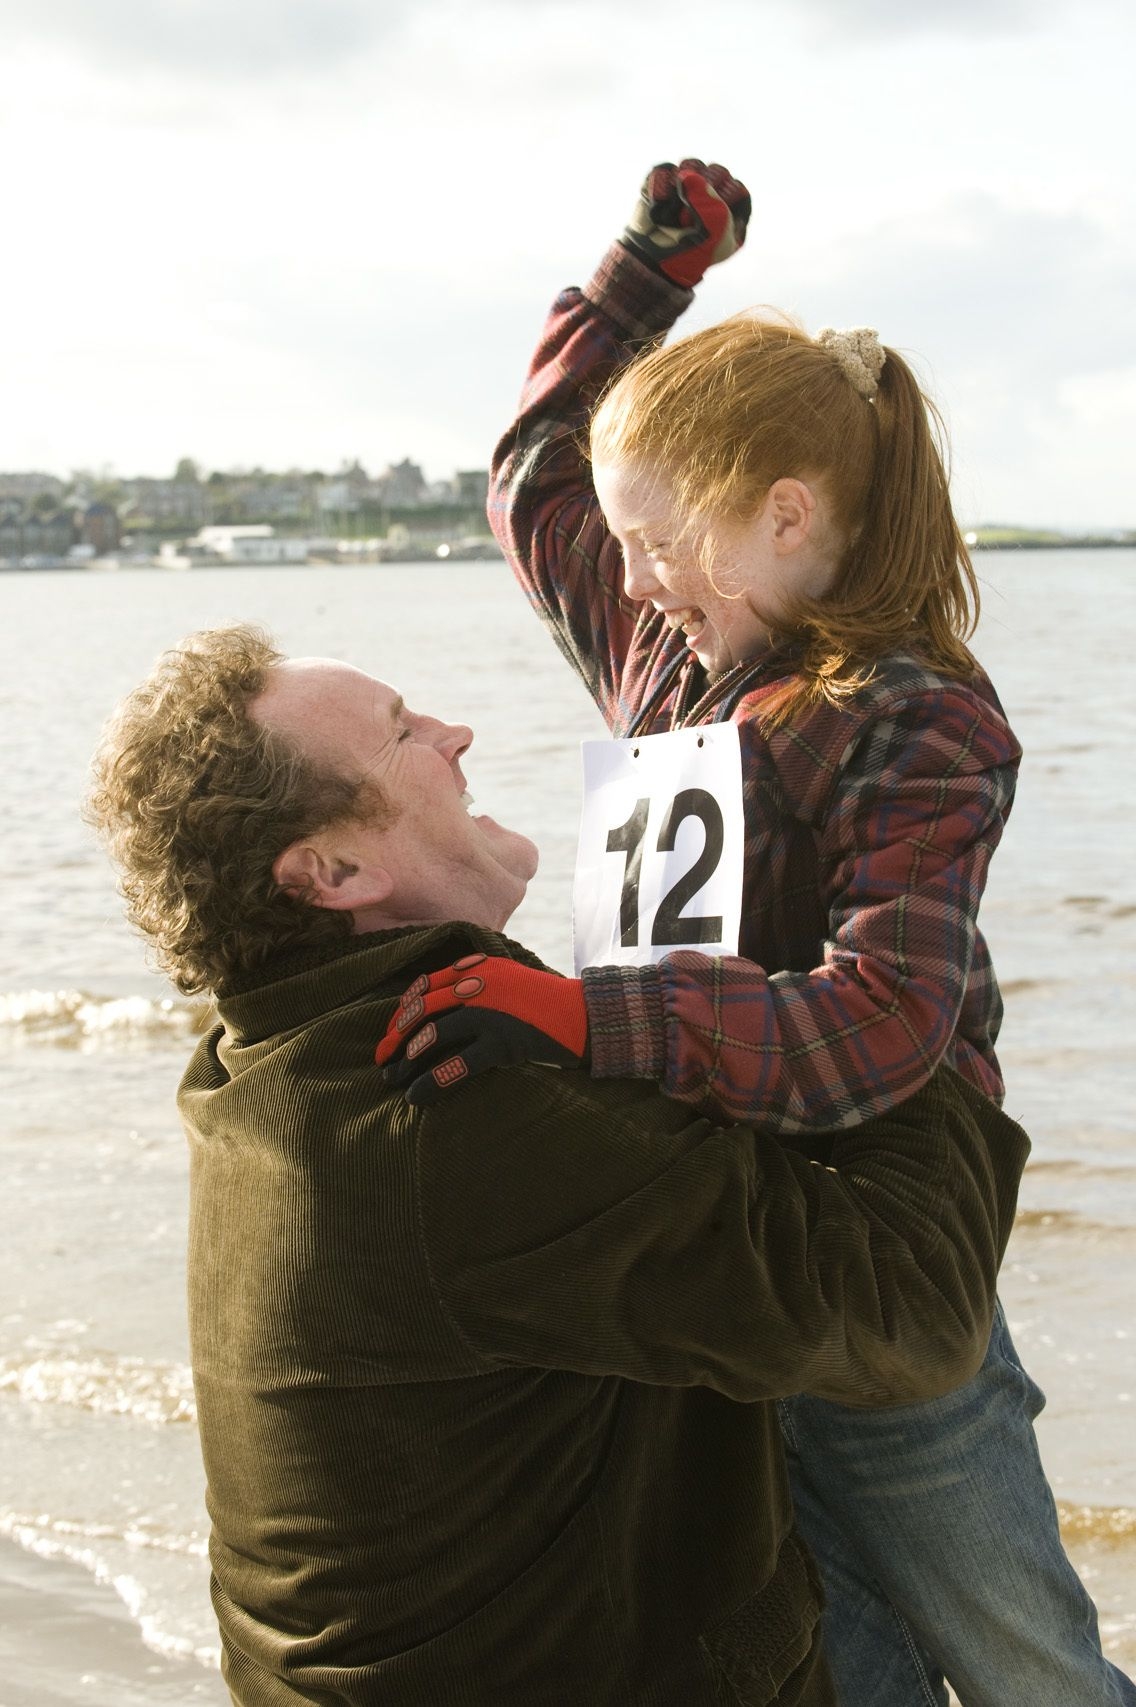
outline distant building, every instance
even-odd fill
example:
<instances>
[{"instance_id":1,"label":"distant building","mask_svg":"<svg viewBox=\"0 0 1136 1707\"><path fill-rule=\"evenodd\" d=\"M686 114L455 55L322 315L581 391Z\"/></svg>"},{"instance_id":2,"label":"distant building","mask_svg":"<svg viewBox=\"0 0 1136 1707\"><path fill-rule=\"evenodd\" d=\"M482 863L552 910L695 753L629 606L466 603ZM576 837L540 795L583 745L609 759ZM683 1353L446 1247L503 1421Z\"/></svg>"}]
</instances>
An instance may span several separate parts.
<instances>
[{"instance_id":1,"label":"distant building","mask_svg":"<svg viewBox=\"0 0 1136 1707\"><path fill-rule=\"evenodd\" d=\"M484 508L488 498L488 470L467 470L454 473L452 484L454 493L460 502L475 504L480 508Z\"/></svg>"},{"instance_id":2,"label":"distant building","mask_svg":"<svg viewBox=\"0 0 1136 1707\"><path fill-rule=\"evenodd\" d=\"M63 559L69 553L77 538L76 515L71 506L56 499L50 493L40 492L27 502L13 496L0 499L0 559L18 563L28 559Z\"/></svg>"},{"instance_id":3,"label":"distant building","mask_svg":"<svg viewBox=\"0 0 1136 1707\"><path fill-rule=\"evenodd\" d=\"M277 537L273 527L266 524L233 525L214 525L204 526L188 545L201 547L228 563L245 563L296 561L306 559L307 551L306 541Z\"/></svg>"},{"instance_id":4,"label":"distant building","mask_svg":"<svg viewBox=\"0 0 1136 1707\"><path fill-rule=\"evenodd\" d=\"M239 565L305 563L313 553L335 553L335 542L328 540L278 536L272 526L265 524L209 525L199 530L198 534L180 546L163 547L160 554L163 561L173 567L214 564Z\"/></svg>"},{"instance_id":5,"label":"distant building","mask_svg":"<svg viewBox=\"0 0 1136 1707\"><path fill-rule=\"evenodd\" d=\"M0 473L0 500L16 499L24 503L45 494L57 500L62 498L65 488L64 482L53 475L37 471Z\"/></svg>"},{"instance_id":6,"label":"distant building","mask_svg":"<svg viewBox=\"0 0 1136 1707\"><path fill-rule=\"evenodd\" d=\"M319 479L296 470L280 475L257 469L250 471L211 474L204 488L208 510L207 521L224 525L240 525L255 521L303 521L312 518L316 511Z\"/></svg>"},{"instance_id":7,"label":"distant building","mask_svg":"<svg viewBox=\"0 0 1136 1707\"><path fill-rule=\"evenodd\" d=\"M197 526L206 521L208 516L206 490L198 481L140 477L121 481L126 508L130 511L131 525L136 526L144 520L159 525L174 523Z\"/></svg>"},{"instance_id":8,"label":"distant building","mask_svg":"<svg viewBox=\"0 0 1136 1707\"><path fill-rule=\"evenodd\" d=\"M427 485L422 469L408 458L399 463L390 465L374 482L380 494L380 501L385 507L394 509L413 508L422 504L427 498Z\"/></svg>"},{"instance_id":9,"label":"distant building","mask_svg":"<svg viewBox=\"0 0 1136 1707\"><path fill-rule=\"evenodd\" d=\"M353 490L347 481L338 479L321 482L317 490L317 503L319 511L326 514L339 513L356 513L362 506L362 500L358 493Z\"/></svg>"},{"instance_id":10,"label":"distant building","mask_svg":"<svg viewBox=\"0 0 1136 1707\"><path fill-rule=\"evenodd\" d=\"M113 506L104 502L96 502L89 505L83 514L81 528L82 543L93 548L96 555L105 555L117 550L120 543L120 531L118 514Z\"/></svg>"},{"instance_id":11,"label":"distant building","mask_svg":"<svg viewBox=\"0 0 1136 1707\"><path fill-rule=\"evenodd\" d=\"M266 476L248 491L244 501L245 507L266 518L295 521L303 520L313 515L316 508L316 483L300 473L282 476Z\"/></svg>"},{"instance_id":12,"label":"distant building","mask_svg":"<svg viewBox=\"0 0 1136 1707\"><path fill-rule=\"evenodd\" d=\"M356 461L343 467L337 475L320 483L317 490L318 509L326 513L356 513L368 505L380 504L383 500L379 494L379 483L371 481L360 463Z\"/></svg>"}]
</instances>

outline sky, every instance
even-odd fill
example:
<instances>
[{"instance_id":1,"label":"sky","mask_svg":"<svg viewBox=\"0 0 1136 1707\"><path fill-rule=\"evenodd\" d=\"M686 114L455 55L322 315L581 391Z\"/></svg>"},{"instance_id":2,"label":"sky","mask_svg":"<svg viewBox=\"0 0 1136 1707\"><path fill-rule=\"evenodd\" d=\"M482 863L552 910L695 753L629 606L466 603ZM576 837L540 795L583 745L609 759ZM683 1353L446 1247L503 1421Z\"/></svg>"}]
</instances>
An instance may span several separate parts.
<instances>
[{"instance_id":1,"label":"sky","mask_svg":"<svg viewBox=\"0 0 1136 1707\"><path fill-rule=\"evenodd\" d=\"M545 310L561 286L582 282L629 215L647 167L688 154L724 162L752 188L755 212L745 250L709 276L681 325L691 330L755 303L791 310L808 326L869 324L910 359L949 422L956 510L965 526L999 521L1067 529L1136 527L1136 152L1130 119L1136 8L1120 0L373 0L0 0L0 118L7 256L0 274L0 469L165 474L185 455L203 467L335 468L355 457L372 473L408 455L433 479L485 464L510 413Z\"/></svg>"}]
</instances>

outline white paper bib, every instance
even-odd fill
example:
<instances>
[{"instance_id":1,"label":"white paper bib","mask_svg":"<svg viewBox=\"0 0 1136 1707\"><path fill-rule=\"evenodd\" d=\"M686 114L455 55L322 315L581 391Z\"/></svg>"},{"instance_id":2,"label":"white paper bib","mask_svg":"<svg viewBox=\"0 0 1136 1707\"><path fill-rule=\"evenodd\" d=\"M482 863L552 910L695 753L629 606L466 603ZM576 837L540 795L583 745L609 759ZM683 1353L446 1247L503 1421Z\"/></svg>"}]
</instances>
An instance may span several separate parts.
<instances>
[{"instance_id":1,"label":"white paper bib","mask_svg":"<svg viewBox=\"0 0 1136 1707\"><path fill-rule=\"evenodd\" d=\"M740 743L737 725L727 722L625 740L583 742L584 794L573 895L574 955L577 976L587 965L652 963L681 947L712 955L738 953L744 858L744 827Z\"/></svg>"}]
</instances>

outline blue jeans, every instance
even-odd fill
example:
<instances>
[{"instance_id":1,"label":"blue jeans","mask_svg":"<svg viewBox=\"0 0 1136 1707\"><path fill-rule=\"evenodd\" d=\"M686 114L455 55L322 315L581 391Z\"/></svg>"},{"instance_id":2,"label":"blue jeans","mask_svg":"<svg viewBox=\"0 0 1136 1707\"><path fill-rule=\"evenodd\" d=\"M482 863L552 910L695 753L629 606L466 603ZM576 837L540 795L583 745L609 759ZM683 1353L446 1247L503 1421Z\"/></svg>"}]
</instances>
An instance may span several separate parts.
<instances>
[{"instance_id":1,"label":"blue jeans","mask_svg":"<svg viewBox=\"0 0 1136 1707\"><path fill-rule=\"evenodd\" d=\"M974 1380L938 1400L891 1409L856 1410L801 1395L779 1405L800 1529L819 1560L828 1598L824 1626L828 1655L843 1707L946 1707L945 1678L965 1707L1136 1707L1136 1687L1102 1656L1095 1609L1062 1547L1054 1501L1042 1468L1032 1425L1045 1397L1022 1369L999 1306L987 1358Z\"/></svg>"}]
</instances>

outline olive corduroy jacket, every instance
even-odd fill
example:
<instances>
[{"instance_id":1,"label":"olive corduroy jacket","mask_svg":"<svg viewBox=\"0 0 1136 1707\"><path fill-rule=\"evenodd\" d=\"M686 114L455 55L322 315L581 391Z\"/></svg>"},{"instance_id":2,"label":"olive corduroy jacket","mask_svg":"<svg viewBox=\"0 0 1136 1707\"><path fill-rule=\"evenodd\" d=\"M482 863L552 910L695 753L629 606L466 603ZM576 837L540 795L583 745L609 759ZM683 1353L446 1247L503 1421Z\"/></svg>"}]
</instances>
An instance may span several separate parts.
<instances>
[{"instance_id":1,"label":"olive corduroy jacket","mask_svg":"<svg viewBox=\"0 0 1136 1707\"><path fill-rule=\"evenodd\" d=\"M1027 1140L1016 1125L947 1068L895 1112L836 1136L814 1159L747 1127L720 1128L639 1081L603 1081L532 1065L489 1072L422 1111L382 1085L372 1054L408 981L471 950L529 956L495 934L458 925L357 937L220 1001L220 1025L200 1043L179 1092L191 1150L190 1312L192 1356L212 1522L213 1589L229 1687L239 1707L315 1702L344 1707L632 1707L831 1702L818 1642L819 1593L813 1566L796 1537L773 1399L802 1390L854 1406L930 1398L969 1377L984 1353Z\"/></svg>"}]
</instances>

